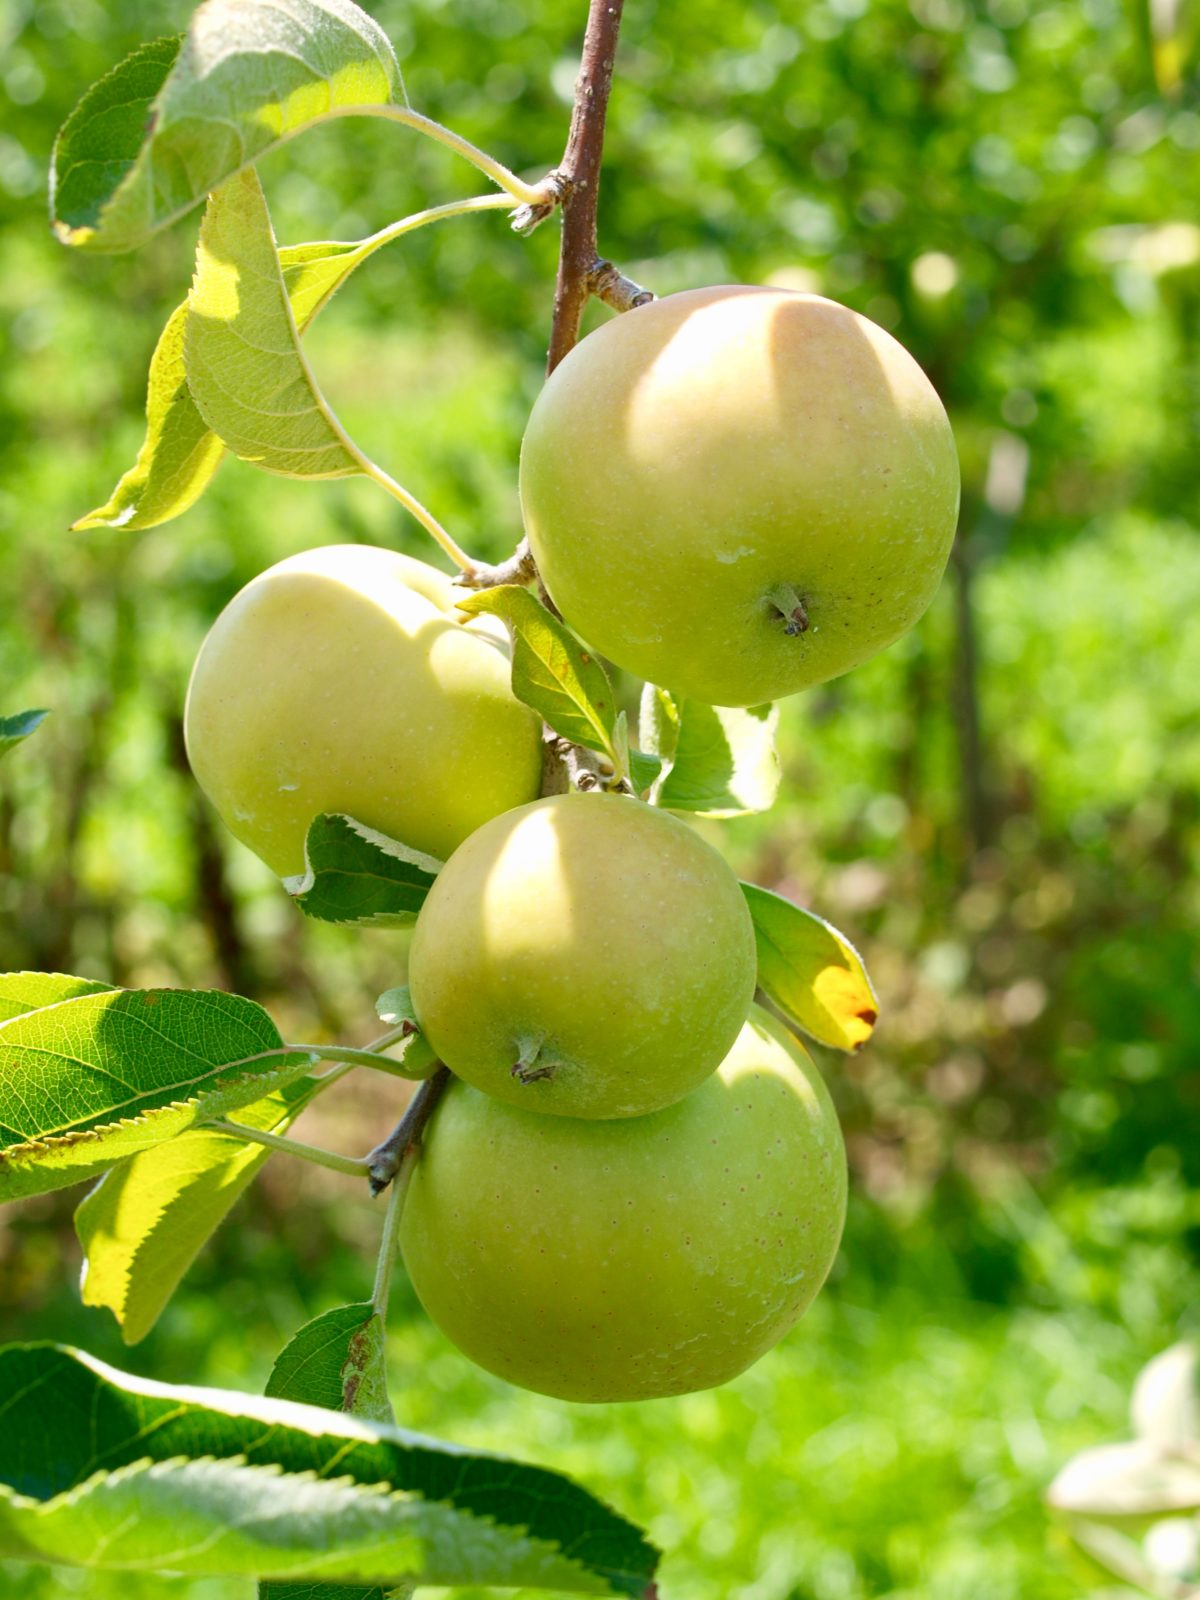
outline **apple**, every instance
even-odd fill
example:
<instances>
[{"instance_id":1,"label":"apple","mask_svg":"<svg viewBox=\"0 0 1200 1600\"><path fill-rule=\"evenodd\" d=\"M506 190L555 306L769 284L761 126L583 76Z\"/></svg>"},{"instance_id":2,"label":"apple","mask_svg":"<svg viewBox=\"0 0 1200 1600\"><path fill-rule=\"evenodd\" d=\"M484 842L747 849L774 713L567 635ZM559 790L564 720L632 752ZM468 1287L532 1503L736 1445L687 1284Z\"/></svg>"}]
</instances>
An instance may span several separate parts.
<instances>
[{"instance_id":1,"label":"apple","mask_svg":"<svg viewBox=\"0 0 1200 1600\"><path fill-rule=\"evenodd\" d=\"M283 877L304 872L306 830L319 812L344 813L422 852L444 859L481 823L539 793L542 763L539 719L511 693L509 659L492 634L462 621L449 578L426 564L384 549L347 544L311 550L274 565L242 589L219 616L200 649L186 698L185 733L192 772L232 832Z\"/></svg>"},{"instance_id":2,"label":"apple","mask_svg":"<svg viewBox=\"0 0 1200 1600\"><path fill-rule=\"evenodd\" d=\"M779 1023L755 1008L720 1070L684 1100L649 1116L611 1122L547 1116L515 1108L453 1079L431 1121L406 1201L401 1230L402 1253L417 1294L436 1326L474 1362L514 1384L571 1401L609 1402L675 1395L724 1383L758 1359L785 1335L815 1298L835 1258L846 1212L846 1163L839 1123L824 1084L801 1046Z\"/></svg>"},{"instance_id":3,"label":"apple","mask_svg":"<svg viewBox=\"0 0 1200 1600\"><path fill-rule=\"evenodd\" d=\"M488 1093L523 1108L574 1117L611 1118L641 1115L681 1099L716 1069L738 1034L752 1000L757 976L753 923L734 874L716 851L679 819L637 800L593 792L550 796L490 820L459 848L439 874L418 916L410 953L409 981L415 1013L433 1050L457 1075Z\"/></svg>"},{"instance_id":4,"label":"apple","mask_svg":"<svg viewBox=\"0 0 1200 1600\"><path fill-rule=\"evenodd\" d=\"M636 675L681 694L729 707L764 703L838 675L880 651L913 626L936 592L955 532L960 476L949 422L938 396L917 363L891 335L853 311L816 295L738 285L676 293L613 319L585 338L556 368L532 409L521 452L520 489L526 528L542 579L567 622L597 651Z\"/></svg>"}]
</instances>

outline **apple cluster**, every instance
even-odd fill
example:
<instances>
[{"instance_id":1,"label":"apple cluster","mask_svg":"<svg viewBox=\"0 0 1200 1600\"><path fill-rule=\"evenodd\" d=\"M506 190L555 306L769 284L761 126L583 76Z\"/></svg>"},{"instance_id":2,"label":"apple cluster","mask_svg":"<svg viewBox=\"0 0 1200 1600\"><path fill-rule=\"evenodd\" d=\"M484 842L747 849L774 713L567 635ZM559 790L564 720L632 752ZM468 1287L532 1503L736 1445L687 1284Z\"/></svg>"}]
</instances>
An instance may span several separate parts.
<instances>
[{"instance_id":1,"label":"apple cluster","mask_svg":"<svg viewBox=\"0 0 1200 1600\"><path fill-rule=\"evenodd\" d=\"M194 774L235 834L285 878L304 873L307 825L321 812L339 812L444 862L415 922L408 968L413 1007L424 1035L451 1075L411 1181L402 1222L401 1249L418 1296L437 1326L480 1366L533 1390L580 1402L644 1399L711 1387L736 1375L781 1339L817 1295L838 1249L846 1202L845 1148L829 1094L800 1043L755 1003L757 946L747 902L725 860L684 820L627 796L601 792L544 794L540 719L512 693L507 638L490 617L465 617L449 579L418 561L373 547L338 546L293 556L249 583L218 618L196 662L184 720ZM757 705L841 673L894 641L927 607L945 564L957 514L958 469L946 414L920 368L886 332L823 298L753 288L717 288L670 296L604 324L559 365L533 408L522 450L520 488L526 528L543 584L570 627L612 662L677 694L724 705Z\"/></svg>"}]
</instances>

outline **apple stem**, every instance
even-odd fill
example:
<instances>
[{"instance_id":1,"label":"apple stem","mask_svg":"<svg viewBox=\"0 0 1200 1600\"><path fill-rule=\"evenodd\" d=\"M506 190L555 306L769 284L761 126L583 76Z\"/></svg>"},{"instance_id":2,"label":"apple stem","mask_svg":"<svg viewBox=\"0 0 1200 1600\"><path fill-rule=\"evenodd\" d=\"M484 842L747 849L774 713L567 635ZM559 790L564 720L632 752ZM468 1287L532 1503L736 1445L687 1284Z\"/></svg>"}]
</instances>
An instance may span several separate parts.
<instances>
[{"instance_id":1,"label":"apple stem","mask_svg":"<svg viewBox=\"0 0 1200 1600\"><path fill-rule=\"evenodd\" d=\"M558 738L555 742L555 753L564 764L569 784L579 791L590 792L602 786L602 777L598 769L598 759L595 753L565 738Z\"/></svg>"},{"instance_id":2,"label":"apple stem","mask_svg":"<svg viewBox=\"0 0 1200 1600\"><path fill-rule=\"evenodd\" d=\"M795 637L807 631L810 623L804 600L792 586L787 584L777 584L767 591L766 599L785 621L784 632L789 636Z\"/></svg>"}]
</instances>

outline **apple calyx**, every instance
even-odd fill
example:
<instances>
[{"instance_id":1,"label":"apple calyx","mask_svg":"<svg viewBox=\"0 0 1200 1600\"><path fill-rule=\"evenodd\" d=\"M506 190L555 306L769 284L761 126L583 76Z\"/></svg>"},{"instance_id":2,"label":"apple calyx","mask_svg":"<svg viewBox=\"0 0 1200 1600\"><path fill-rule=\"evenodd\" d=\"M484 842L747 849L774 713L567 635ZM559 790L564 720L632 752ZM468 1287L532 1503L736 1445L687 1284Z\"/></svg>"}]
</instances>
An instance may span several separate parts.
<instances>
[{"instance_id":1,"label":"apple calyx","mask_svg":"<svg viewBox=\"0 0 1200 1600\"><path fill-rule=\"evenodd\" d=\"M511 1076L523 1084L548 1080L553 1077L557 1062L539 1061L545 1044L544 1036L526 1037L517 1041L520 1052L517 1062L511 1067Z\"/></svg>"}]
</instances>

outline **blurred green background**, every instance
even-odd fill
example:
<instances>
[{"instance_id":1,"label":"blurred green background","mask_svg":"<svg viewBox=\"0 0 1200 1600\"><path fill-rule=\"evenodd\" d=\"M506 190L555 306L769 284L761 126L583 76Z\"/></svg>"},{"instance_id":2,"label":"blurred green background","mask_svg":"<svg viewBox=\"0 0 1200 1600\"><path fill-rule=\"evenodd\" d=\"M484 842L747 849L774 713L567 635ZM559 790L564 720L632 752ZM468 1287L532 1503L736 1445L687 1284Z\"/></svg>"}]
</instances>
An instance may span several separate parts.
<instances>
[{"instance_id":1,"label":"blurred green background","mask_svg":"<svg viewBox=\"0 0 1200 1600\"><path fill-rule=\"evenodd\" d=\"M887 656L784 707L785 791L772 815L712 829L741 871L829 915L863 948L883 999L879 1035L858 1058L820 1055L846 1126L854 1190L845 1245L827 1293L781 1348L725 1390L634 1407L587 1409L527 1396L473 1369L430 1328L403 1282L395 1290L390 1360L401 1422L574 1471L662 1542L666 1600L1054 1600L1119 1592L1075 1565L1041 1511L1042 1488L1072 1451L1122 1434L1131 1375L1159 1348L1200 1326L1200 1021L1196 862L1200 847L1200 117L1195 10L1128 0L750 0L630 0L613 102L601 210L602 248L659 293L715 281L771 282L830 293L892 329L931 373L953 416L965 475L960 544L935 606ZM292 1038L367 1040L377 992L402 978L404 938L306 926L262 867L222 832L186 774L178 724L188 669L205 629L238 586L283 554L327 541L372 540L438 559L417 528L368 482L296 484L231 461L185 519L145 535L67 534L70 521L101 501L138 449L148 355L189 278L197 215L131 258L74 257L49 238L44 175L55 129L85 86L143 38L183 28L189 7L166 0L0 0L0 713L47 705L53 718L0 768L0 970L47 967L142 984L224 985L262 999ZM310 337L314 367L351 433L479 555L501 556L520 533L514 475L523 420L540 383L557 243L554 224L519 242L498 215L459 219L390 247L357 276ZM133 1370L166 1379L260 1389L277 1350L307 1316L369 1293L379 1215L347 1180L275 1159L143 1346L125 1352L109 1315L80 1308L69 1192L9 1209L0 1220L0 1338L65 1338ZM474 0L382 0L370 7L398 46L413 102L533 177L554 163L564 137L584 7ZM405 130L341 121L274 154L262 169L280 240L359 236L417 207L480 189L471 170ZM245 1585L0 1568L3 1595L248 1600ZM393 1122L402 1090L354 1077L307 1117L300 1134L358 1153Z\"/></svg>"}]
</instances>

